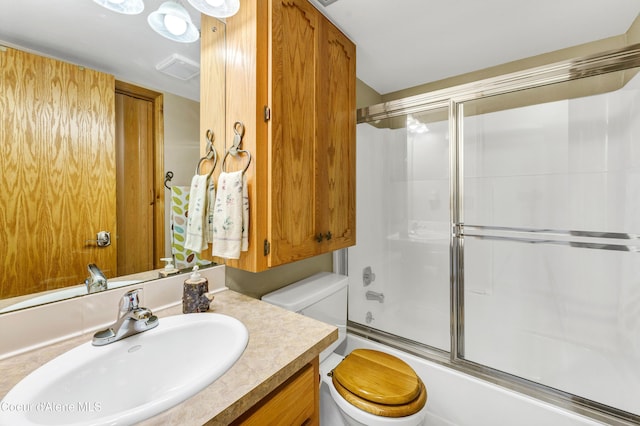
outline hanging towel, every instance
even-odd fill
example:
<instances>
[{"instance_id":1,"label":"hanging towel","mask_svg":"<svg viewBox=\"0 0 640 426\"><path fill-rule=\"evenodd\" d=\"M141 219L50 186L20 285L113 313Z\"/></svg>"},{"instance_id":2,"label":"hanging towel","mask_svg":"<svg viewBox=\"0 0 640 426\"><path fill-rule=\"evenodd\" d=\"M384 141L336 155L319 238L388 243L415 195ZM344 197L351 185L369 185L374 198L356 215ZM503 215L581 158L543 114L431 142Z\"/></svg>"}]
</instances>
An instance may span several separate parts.
<instances>
[{"instance_id":1,"label":"hanging towel","mask_svg":"<svg viewBox=\"0 0 640 426\"><path fill-rule=\"evenodd\" d=\"M242 215L243 219L242 236L241 251L245 252L248 251L249 239L249 205L248 188L246 180L246 177L243 172L242 185L242 200L243 208Z\"/></svg>"},{"instance_id":2,"label":"hanging towel","mask_svg":"<svg viewBox=\"0 0 640 426\"><path fill-rule=\"evenodd\" d=\"M213 243L213 217L216 198L215 191L215 185L213 179L210 179L208 187L207 198L207 206L205 222L205 239L206 243Z\"/></svg>"},{"instance_id":3,"label":"hanging towel","mask_svg":"<svg viewBox=\"0 0 640 426\"><path fill-rule=\"evenodd\" d=\"M205 231L205 221L207 213L207 199L208 175L194 175L191 184L189 198L189 205L187 223L185 248L196 252L200 252L207 247Z\"/></svg>"},{"instance_id":4,"label":"hanging towel","mask_svg":"<svg viewBox=\"0 0 640 426\"><path fill-rule=\"evenodd\" d=\"M175 186L171 186L170 215L170 228L171 252L176 268L181 269L191 268L196 265L207 265L213 262L201 258L200 254L189 250L185 249L187 220L190 190L189 186Z\"/></svg>"},{"instance_id":5,"label":"hanging towel","mask_svg":"<svg viewBox=\"0 0 640 426\"><path fill-rule=\"evenodd\" d=\"M170 212L170 222L171 230L170 234L171 242L171 252L176 262L176 268L180 268L177 264L179 262L184 262L188 263L186 260L188 256L187 250L183 247L186 240L186 230L189 192L190 188L185 186L177 186L175 185L171 187Z\"/></svg>"},{"instance_id":6,"label":"hanging towel","mask_svg":"<svg viewBox=\"0 0 640 426\"><path fill-rule=\"evenodd\" d=\"M214 256L230 259L239 259L241 251L248 251L249 208L248 189L243 171L226 173L224 172L219 175L216 200L214 209L213 226L214 237L212 252Z\"/></svg>"}]
</instances>

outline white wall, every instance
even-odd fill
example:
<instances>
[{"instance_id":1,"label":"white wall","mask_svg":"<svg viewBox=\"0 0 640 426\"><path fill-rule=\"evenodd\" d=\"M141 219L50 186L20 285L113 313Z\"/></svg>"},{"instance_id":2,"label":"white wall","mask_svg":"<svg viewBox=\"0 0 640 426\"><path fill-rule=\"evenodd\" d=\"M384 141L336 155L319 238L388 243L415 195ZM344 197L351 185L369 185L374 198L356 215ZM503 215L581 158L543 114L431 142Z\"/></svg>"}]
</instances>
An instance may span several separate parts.
<instances>
[{"instance_id":1,"label":"white wall","mask_svg":"<svg viewBox=\"0 0 640 426\"><path fill-rule=\"evenodd\" d=\"M200 114L199 103L194 101L171 94L165 93L164 98L164 155L165 173L171 170L174 174L173 180L168 183L170 187L174 185L189 186L200 156L199 127ZM165 188L165 256L171 257L170 235L170 191Z\"/></svg>"},{"instance_id":2,"label":"white wall","mask_svg":"<svg viewBox=\"0 0 640 426\"><path fill-rule=\"evenodd\" d=\"M447 123L431 123L429 132L422 134L407 133L407 129L378 129L367 124L357 125L357 221L358 237L356 246L349 248L349 320L446 350L449 350L449 196ZM369 265L376 275L375 281L365 288L362 281L362 270ZM366 299L367 290L384 294L384 303Z\"/></svg>"}]
</instances>

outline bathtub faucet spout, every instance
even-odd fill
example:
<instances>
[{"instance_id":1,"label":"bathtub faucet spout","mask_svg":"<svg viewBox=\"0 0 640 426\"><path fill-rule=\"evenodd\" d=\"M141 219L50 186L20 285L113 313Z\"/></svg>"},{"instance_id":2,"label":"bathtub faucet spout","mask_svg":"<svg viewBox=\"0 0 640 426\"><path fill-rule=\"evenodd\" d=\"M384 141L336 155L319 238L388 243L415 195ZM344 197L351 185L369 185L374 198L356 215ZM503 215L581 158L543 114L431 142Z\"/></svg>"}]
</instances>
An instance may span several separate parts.
<instances>
[{"instance_id":1,"label":"bathtub faucet spout","mask_svg":"<svg viewBox=\"0 0 640 426\"><path fill-rule=\"evenodd\" d=\"M94 264L88 264L88 271L90 275L85 281L85 285L87 289L87 293L93 293L108 290L107 279L103 272Z\"/></svg>"}]
</instances>

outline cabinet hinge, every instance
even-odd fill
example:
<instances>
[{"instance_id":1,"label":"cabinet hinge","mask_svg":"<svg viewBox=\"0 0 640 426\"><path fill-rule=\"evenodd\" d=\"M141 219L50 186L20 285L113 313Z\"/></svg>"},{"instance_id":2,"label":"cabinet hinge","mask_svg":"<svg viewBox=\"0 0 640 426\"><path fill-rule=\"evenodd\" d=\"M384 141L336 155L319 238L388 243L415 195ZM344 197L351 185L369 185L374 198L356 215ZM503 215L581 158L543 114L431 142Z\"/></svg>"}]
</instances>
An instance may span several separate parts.
<instances>
[{"instance_id":1,"label":"cabinet hinge","mask_svg":"<svg viewBox=\"0 0 640 426\"><path fill-rule=\"evenodd\" d=\"M266 256L270 254L270 244L268 240L266 238L264 241L264 256Z\"/></svg>"},{"instance_id":2,"label":"cabinet hinge","mask_svg":"<svg viewBox=\"0 0 640 426\"><path fill-rule=\"evenodd\" d=\"M265 122L270 120L271 118L271 111L269 107L265 105L264 108L264 120Z\"/></svg>"}]
</instances>

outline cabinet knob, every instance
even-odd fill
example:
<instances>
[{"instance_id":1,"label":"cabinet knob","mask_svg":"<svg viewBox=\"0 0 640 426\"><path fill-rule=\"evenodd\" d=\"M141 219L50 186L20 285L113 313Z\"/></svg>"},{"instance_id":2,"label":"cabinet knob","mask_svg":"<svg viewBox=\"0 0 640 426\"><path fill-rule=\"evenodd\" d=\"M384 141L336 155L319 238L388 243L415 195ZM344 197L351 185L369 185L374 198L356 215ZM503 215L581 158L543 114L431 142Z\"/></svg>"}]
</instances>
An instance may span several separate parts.
<instances>
[{"instance_id":1,"label":"cabinet knob","mask_svg":"<svg viewBox=\"0 0 640 426\"><path fill-rule=\"evenodd\" d=\"M320 243L320 241L321 243L324 237L322 233L320 233L316 235L315 240Z\"/></svg>"},{"instance_id":2,"label":"cabinet knob","mask_svg":"<svg viewBox=\"0 0 640 426\"><path fill-rule=\"evenodd\" d=\"M328 231L325 236L325 237L327 240L331 240L332 238L332 236L331 231Z\"/></svg>"}]
</instances>

